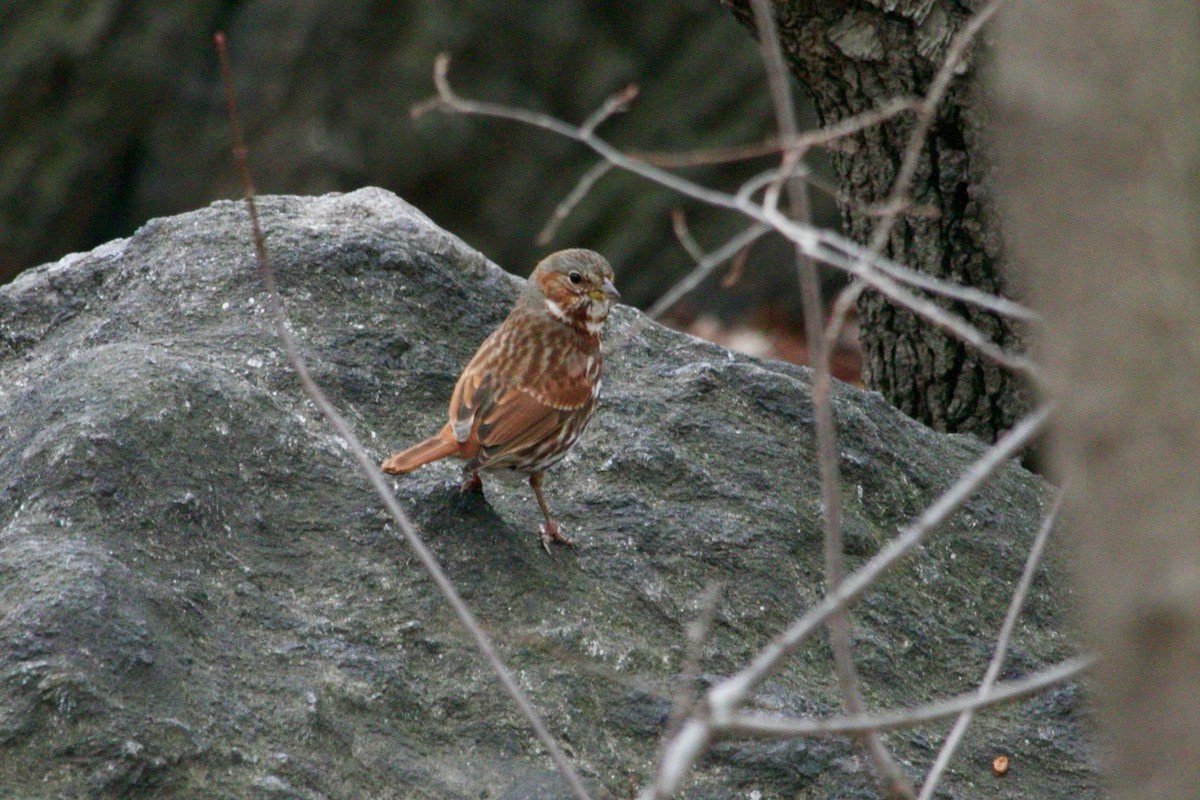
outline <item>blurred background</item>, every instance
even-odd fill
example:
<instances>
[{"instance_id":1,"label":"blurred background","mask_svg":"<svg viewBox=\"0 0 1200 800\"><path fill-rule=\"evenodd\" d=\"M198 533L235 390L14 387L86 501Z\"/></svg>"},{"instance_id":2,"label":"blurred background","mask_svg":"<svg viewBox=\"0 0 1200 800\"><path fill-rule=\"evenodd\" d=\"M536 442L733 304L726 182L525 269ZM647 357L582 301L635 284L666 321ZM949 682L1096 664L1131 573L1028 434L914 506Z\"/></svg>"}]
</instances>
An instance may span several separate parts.
<instances>
[{"instance_id":1,"label":"blurred background","mask_svg":"<svg viewBox=\"0 0 1200 800\"><path fill-rule=\"evenodd\" d=\"M717 0L665 0L651 4L595 0L338 0L55 0L23 0L0 10L0 283L29 267L130 234L151 217L175 214L241 194L232 166L212 34L227 31L241 113L257 187L261 193L315 194L377 185L403 197L502 266L524 276L545 253L571 245L597 249L613 262L625 301L645 309L694 264L672 233L672 212L679 208L702 247L717 247L745 225L737 216L701 206L632 176L610 172L543 247L534 240L555 209L597 159L582 147L547 132L504 121L433 113L412 120L409 109L432 94L432 64L439 51L451 54L450 80L461 95L542 111L578 124L615 92L634 82L642 90L628 112L606 122L600 133L624 151L676 152L761 142L772 136L773 120L756 42ZM805 361L791 250L778 241L760 240L739 268L722 270L670 312L669 324L756 355ZM683 168L682 175L729 190L777 160L767 157L733 164ZM829 196L814 192L816 222L835 228L838 214ZM841 378L857 378L853 343L838 361ZM830 174L820 153L810 160L817 173ZM802 125L817 125L811 111L802 108Z\"/></svg>"}]
</instances>

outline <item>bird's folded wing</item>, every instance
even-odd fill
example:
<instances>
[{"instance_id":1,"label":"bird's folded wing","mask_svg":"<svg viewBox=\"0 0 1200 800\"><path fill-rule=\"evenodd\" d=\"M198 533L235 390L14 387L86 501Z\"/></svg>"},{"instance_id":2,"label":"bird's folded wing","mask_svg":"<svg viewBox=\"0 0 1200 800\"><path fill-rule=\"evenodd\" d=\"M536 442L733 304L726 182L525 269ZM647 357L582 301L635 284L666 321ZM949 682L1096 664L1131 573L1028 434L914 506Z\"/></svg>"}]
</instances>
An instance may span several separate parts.
<instances>
[{"instance_id":1,"label":"bird's folded wing","mask_svg":"<svg viewBox=\"0 0 1200 800\"><path fill-rule=\"evenodd\" d=\"M461 376L454 389L449 408L449 423L455 439L461 444L468 440L474 427L476 414L481 403L486 403L491 389L484 372L467 369Z\"/></svg>"},{"instance_id":2,"label":"bird's folded wing","mask_svg":"<svg viewBox=\"0 0 1200 800\"><path fill-rule=\"evenodd\" d=\"M573 411L560 409L541 402L528 392L517 388L508 388L488 398L478 411L476 433L480 448L478 458L480 465L500 466L514 457L532 450L545 440L553 438L562 426L565 417Z\"/></svg>"},{"instance_id":3,"label":"bird's folded wing","mask_svg":"<svg viewBox=\"0 0 1200 800\"><path fill-rule=\"evenodd\" d=\"M535 353L524 354L525 358L513 358L513 347L506 350L505 328L500 328L488 338L465 369L456 386L450 404L450 425L457 442L477 444L479 449L474 459L476 466L500 466L515 460L546 440L553 440L568 418L577 414L589 415L595 399L594 387L587 374L586 354L574 353L567 356L537 358Z\"/></svg>"}]
</instances>

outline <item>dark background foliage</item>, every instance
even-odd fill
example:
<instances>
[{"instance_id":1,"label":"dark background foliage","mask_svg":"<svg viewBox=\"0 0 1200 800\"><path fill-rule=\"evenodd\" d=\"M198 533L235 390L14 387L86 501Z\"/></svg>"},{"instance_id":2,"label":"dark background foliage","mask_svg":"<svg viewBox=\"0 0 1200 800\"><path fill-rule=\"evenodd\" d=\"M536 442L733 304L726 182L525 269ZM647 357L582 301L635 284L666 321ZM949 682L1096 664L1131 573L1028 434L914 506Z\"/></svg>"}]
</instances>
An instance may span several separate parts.
<instances>
[{"instance_id":1,"label":"dark background foliage","mask_svg":"<svg viewBox=\"0 0 1200 800\"><path fill-rule=\"evenodd\" d=\"M509 270L525 275L541 255L563 246L592 246L614 261L626 299L644 307L692 264L671 233L670 210L682 206L700 243L714 246L736 231L741 222L625 175L609 174L546 248L534 244L536 233L594 159L579 146L548 133L505 122L432 115L413 121L409 107L432 94L431 63L441 50L452 54L452 81L466 95L536 109L579 122L614 92L633 82L643 90L630 111L606 124L603 133L624 149L671 151L761 141L773 128L756 44L731 15L712 0L679 0L650 4L565 0L561 2L252 0L247 2L115 0L69 3L40 0L10 5L0 19L0 233L0 280L30 266L130 234L148 219L240 195L230 163L211 34L222 28L229 33L240 102L258 188L265 193L315 194L377 184L400 194ZM742 282L721 294L715 311L727 322L751 312L759 323L795 323L793 280L785 247L756 246ZM687 170L690 176L728 187L768 165L764 161ZM835 211L828 202L819 208L826 224L833 224ZM687 323L699 310L685 304L678 318Z\"/></svg>"}]
</instances>

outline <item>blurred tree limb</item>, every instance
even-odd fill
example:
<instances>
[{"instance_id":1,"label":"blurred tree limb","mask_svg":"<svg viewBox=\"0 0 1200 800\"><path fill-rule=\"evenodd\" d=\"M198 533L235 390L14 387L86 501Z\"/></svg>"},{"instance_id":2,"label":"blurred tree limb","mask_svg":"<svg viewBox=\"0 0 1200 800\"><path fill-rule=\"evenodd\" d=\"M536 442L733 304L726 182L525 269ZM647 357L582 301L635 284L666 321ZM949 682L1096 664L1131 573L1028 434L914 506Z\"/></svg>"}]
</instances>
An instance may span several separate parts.
<instances>
[{"instance_id":1,"label":"blurred tree limb","mask_svg":"<svg viewBox=\"0 0 1200 800\"><path fill-rule=\"evenodd\" d=\"M1001 15L993 90L997 97L997 149L1004 221L1019 272L1047 322L1040 346L1058 410L1051 430L1050 454L1057 468L1072 476L1064 516L1076 544L1078 587L1087 631L1101 659L1095 671L1095 695L1111 733L1113 784L1117 798L1193 798L1200 781L1200 515L1200 203L1200 10L1193 0L1149 0L1139 3L1019 0Z\"/></svg>"}]
</instances>

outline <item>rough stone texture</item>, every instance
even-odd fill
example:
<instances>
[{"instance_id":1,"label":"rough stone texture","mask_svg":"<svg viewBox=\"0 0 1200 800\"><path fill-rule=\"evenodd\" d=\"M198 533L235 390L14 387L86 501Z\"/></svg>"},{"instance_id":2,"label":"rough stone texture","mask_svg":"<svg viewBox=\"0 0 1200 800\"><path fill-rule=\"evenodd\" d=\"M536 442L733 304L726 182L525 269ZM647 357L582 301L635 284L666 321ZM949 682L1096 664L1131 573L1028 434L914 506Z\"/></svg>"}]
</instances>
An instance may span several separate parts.
<instances>
[{"instance_id":1,"label":"rough stone texture","mask_svg":"<svg viewBox=\"0 0 1200 800\"><path fill-rule=\"evenodd\" d=\"M302 397L267 322L242 205L224 201L202 211L150 222L130 238L29 271L0 291L0 794L7 797L302 798L550 798L565 794L543 753L395 533L341 445ZM401 499L590 784L621 798L650 769L697 598L713 580L725 586L702 668L708 680L735 669L821 592L820 538L807 371L749 359L647 323L623 306L611 325L605 400L581 446L548 479L548 498L579 547L546 556L536 539L538 512L526 487L489 483L486 498L459 496L457 466L442 463L394 481ZM517 282L390 193L369 188L346 196L262 198L264 225L293 323L316 376L378 457L436 428L458 369L511 302ZM1014 464L853 612L856 652L871 705L885 708L969 690L980 677L1047 492L1045 484ZM891 409L877 394L837 390L852 565L875 551L979 453L977 439L936 434ZM1080 689L1069 686L978 720L945 783L944 797L1093 799L1099 795L1086 751ZM687 797L873 797L863 762L839 740L776 742L723 741L703 763ZM1004 675L1013 678L1073 652L1056 556L1038 578ZM806 713L833 713L838 705L828 654L818 638L761 690L760 707ZM940 724L887 737L915 777L924 771L946 727ZM1012 773L996 780L987 766L998 752L1010 756Z\"/></svg>"}]
</instances>

